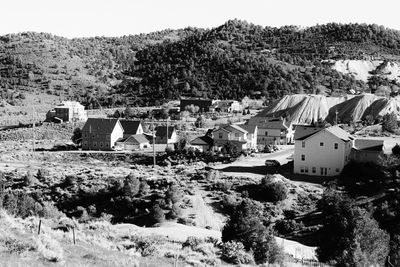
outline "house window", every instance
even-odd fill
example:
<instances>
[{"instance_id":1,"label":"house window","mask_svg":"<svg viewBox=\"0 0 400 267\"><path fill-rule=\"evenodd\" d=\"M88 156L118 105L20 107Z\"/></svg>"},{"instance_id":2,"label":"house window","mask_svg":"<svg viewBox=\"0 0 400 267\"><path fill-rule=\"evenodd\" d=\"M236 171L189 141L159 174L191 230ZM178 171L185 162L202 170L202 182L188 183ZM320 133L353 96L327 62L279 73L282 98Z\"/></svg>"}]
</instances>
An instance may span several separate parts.
<instances>
[{"instance_id":1,"label":"house window","mask_svg":"<svg viewBox=\"0 0 400 267\"><path fill-rule=\"evenodd\" d=\"M340 172L340 169L338 168L336 168L336 172Z\"/></svg>"},{"instance_id":2,"label":"house window","mask_svg":"<svg viewBox=\"0 0 400 267\"><path fill-rule=\"evenodd\" d=\"M92 133L92 138L96 137L95 136L95 133Z\"/></svg>"},{"instance_id":3,"label":"house window","mask_svg":"<svg viewBox=\"0 0 400 267\"><path fill-rule=\"evenodd\" d=\"M321 147L325 145L324 144L323 142L320 142L320 145Z\"/></svg>"},{"instance_id":4,"label":"house window","mask_svg":"<svg viewBox=\"0 0 400 267\"><path fill-rule=\"evenodd\" d=\"M334 143L334 149L338 149L338 143Z\"/></svg>"},{"instance_id":5,"label":"house window","mask_svg":"<svg viewBox=\"0 0 400 267\"><path fill-rule=\"evenodd\" d=\"M302 165L300 168L300 172L303 173L304 173L304 167Z\"/></svg>"},{"instance_id":6,"label":"house window","mask_svg":"<svg viewBox=\"0 0 400 267\"><path fill-rule=\"evenodd\" d=\"M312 173L316 173L316 167L312 167Z\"/></svg>"},{"instance_id":7,"label":"house window","mask_svg":"<svg viewBox=\"0 0 400 267\"><path fill-rule=\"evenodd\" d=\"M87 147L88 144L87 141L84 141L83 144L84 147Z\"/></svg>"},{"instance_id":8,"label":"house window","mask_svg":"<svg viewBox=\"0 0 400 267\"><path fill-rule=\"evenodd\" d=\"M302 141L302 148L305 148L305 141Z\"/></svg>"},{"instance_id":9,"label":"house window","mask_svg":"<svg viewBox=\"0 0 400 267\"><path fill-rule=\"evenodd\" d=\"M308 173L308 167L304 167L305 174L306 173Z\"/></svg>"},{"instance_id":10,"label":"house window","mask_svg":"<svg viewBox=\"0 0 400 267\"><path fill-rule=\"evenodd\" d=\"M301 156L301 160L304 161L305 161L305 155L303 153Z\"/></svg>"},{"instance_id":11,"label":"house window","mask_svg":"<svg viewBox=\"0 0 400 267\"><path fill-rule=\"evenodd\" d=\"M239 133L235 133L235 137L239 137Z\"/></svg>"},{"instance_id":12,"label":"house window","mask_svg":"<svg viewBox=\"0 0 400 267\"><path fill-rule=\"evenodd\" d=\"M105 147L109 148L107 147L109 147L109 144L107 143L105 143Z\"/></svg>"},{"instance_id":13,"label":"house window","mask_svg":"<svg viewBox=\"0 0 400 267\"><path fill-rule=\"evenodd\" d=\"M222 139L223 138L223 134L221 133L219 133L219 139Z\"/></svg>"},{"instance_id":14,"label":"house window","mask_svg":"<svg viewBox=\"0 0 400 267\"><path fill-rule=\"evenodd\" d=\"M268 136L268 131L265 131L265 136Z\"/></svg>"},{"instance_id":15,"label":"house window","mask_svg":"<svg viewBox=\"0 0 400 267\"><path fill-rule=\"evenodd\" d=\"M103 145L103 142L100 142L100 146L102 149Z\"/></svg>"},{"instance_id":16,"label":"house window","mask_svg":"<svg viewBox=\"0 0 400 267\"><path fill-rule=\"evenodd\" d=\"M85 132L83 136L86 138L87 137L87 133Z\"/></svg>"},{"instance_id":17,"label":"house window","mask_svg":"<svg viewBox=\"0 0 400 267\"><path fill-rule=\"evenodd\" d=\"M110 140L110 135L106 135L106 140Z\"/></svg>"},{"instance_id":18,"label":"house window","mask_svg":"<svg viewBox=\"0 0 400 267\"><path fill-rule=\"evenodd\" d=\"M97 146L97 142L93 142L93 147L96 147Z\"/></svg>"}]
</instances>

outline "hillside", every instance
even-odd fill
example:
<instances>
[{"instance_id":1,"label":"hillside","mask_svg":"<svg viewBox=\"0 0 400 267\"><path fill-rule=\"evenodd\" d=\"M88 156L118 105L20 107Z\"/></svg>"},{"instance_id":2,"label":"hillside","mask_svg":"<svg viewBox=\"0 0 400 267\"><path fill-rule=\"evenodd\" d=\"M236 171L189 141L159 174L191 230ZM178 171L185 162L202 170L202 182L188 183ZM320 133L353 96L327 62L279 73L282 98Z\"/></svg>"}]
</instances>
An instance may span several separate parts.
<instances>
[{"instance_id":1,"label":"hillside","mask_svg":"<svg viewBox=\"0 0 400 267\"><path fill-rule=\"evenodd\" d=\"M212 29L200 29L190 28L119 37L102 37L69 39L44 33L29 33L13 34L0 37L0 85L3 97L9 104L19 106L29 103L25 99L36 95L41 101L49 104L64 99L75 99L90 107L122 105L141 105L158 104L183 95L224 99L240 99L246 96L258 98L264 97L268 101L279 99L287 94L324 92L329 95L339 90L346 92L351 89L362 92L376 89L382 85L394 87L397 82L400 36L399 32L376 25L352 24L328 24L305 28L290 26L278 28L258 26L244 21L231 20L220 26ZM325 62L336 62L333 67ZM372 56L375 61L370 62L360 60L370 60Z\"/></svg>"},{"instance_id":2,"label":"hillside","mask_svg":"<svg viewBox=\"0 0 400 267\"><path fill-rule=\"evenodd\" d=\"M340 123L347 123L355 121L364 120L369 116L374 120L388 113L394 112L398 116L400 116L400 97L395 97L390 99L366 93L361 95L348 95L345 97L331 97L320 95L302 95L296 94L292 95L288 95L273 103L255 116L260 117L283 117L295 124L307 124L314 123L320 120L325 120L330 123L335 123L336 119Z\"/></svg>"}]
</instances>

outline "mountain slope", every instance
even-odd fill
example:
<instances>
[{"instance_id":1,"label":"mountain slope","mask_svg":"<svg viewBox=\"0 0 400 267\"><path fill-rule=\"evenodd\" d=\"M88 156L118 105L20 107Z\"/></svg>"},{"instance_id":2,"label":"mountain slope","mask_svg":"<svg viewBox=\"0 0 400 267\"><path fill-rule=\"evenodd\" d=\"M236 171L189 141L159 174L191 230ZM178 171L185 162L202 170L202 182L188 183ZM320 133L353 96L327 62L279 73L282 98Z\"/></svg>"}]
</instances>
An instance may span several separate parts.
<instances>
[{"instance_id":1,"label":"mountain slope","mask_svg":"<svg viewBox=\"0 0 400 267\"><path fill-rule=\"evenodd\" d=\"M150 34L109 38L103 37L68 39L43 33L31 33L13 34L0 37L0 86L3 98L11 104L21 105L24 101L24 94L51 95L60 98L76 99L88 106L139 105L156 104L182 96L192 96L225 99L229 98L238 99L247 96L259 98L264 97L269 101L279 99L286 94L301 93L318 93L322 91L328 94L339 90L346 92L352 89L362 92L377 88L380 84L387 85L387 80L377 78L367 84L365 78L372 67L365 67L363 81L351 76L345 67L334 69L322 62L326 60L364 60L372 56L380 61L387 62L386 66L381 65L374 70L384 76L397 75L397 69L394 61L399 60L400 36L399 32L375 25L345 24L345 25L332 23L301 29L297 27L287 26L279 28L263 27L237 20L232 20L211 30L188 28L180 30L167 30Z\"/></svg>"}]
</instances>

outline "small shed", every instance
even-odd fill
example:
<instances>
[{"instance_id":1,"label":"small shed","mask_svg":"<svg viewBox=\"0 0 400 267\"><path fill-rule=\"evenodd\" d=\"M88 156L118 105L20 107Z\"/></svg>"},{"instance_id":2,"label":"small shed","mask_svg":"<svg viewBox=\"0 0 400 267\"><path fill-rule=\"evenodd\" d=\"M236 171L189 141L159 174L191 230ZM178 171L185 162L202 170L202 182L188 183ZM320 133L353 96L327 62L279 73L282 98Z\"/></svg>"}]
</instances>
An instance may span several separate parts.
<instances>
[{"instance_id":1,"label":"small shed","mask_svg":"<svg viewBox=\"0 0 400 267\"><path fill-rule=\"evenodd\" d=\"M120 138L116 143L116 149L125 150L141 150L145 148L149 148L150 146L149 140L142 134L136 134L128 137Z\"/></svg>"}]
</instances>

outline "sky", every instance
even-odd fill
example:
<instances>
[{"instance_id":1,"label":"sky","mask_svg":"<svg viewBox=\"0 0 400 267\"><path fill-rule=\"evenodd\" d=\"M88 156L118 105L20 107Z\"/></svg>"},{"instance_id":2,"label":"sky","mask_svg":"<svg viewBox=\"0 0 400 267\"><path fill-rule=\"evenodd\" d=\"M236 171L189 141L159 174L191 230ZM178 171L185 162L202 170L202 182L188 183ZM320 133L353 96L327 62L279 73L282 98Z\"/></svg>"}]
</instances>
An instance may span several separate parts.
<instances>
[{"instance_id":1,"label":"sky","mask_svg":"<svg viewBox=\"0 0 400 267\"><path fill-rule=\"evenodd\" d=\"M336 0L332 1L318 0L203 0L196 1L192 0L1 0L0 35L28 31L45 32L70 38L76 37L115 36L153 32L169 28L176 29L188 27L212 28L220 25L230 19L236 18L264 26L281 26L286 25L309 26L331 22L346 23L363 23L383 25L389 28L400 30L400 21L398 15L400 4L397 0L363 0Z\"/></svg>"}]
</instances>

